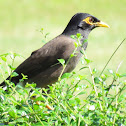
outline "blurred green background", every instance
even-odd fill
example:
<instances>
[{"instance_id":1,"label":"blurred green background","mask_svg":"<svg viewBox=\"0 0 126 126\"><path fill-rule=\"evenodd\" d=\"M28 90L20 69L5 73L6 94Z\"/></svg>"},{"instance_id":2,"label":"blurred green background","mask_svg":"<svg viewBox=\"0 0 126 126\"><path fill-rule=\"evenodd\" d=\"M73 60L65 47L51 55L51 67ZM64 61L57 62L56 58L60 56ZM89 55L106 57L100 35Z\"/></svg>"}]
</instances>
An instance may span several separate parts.
<instances>
[{"instance_id":1,"label":"blurred green background","mask_svg":"<svg viewBox=\"0 0 126 126\"><path fill-rule=\"evenodd\" d=\"M84 12L89 13L95 16L101 20L107 23L110 27L110 29L104 28L98 28L92 31L90 35L88 40L89 44L86 52L89 59L93 61L91 65L93 69L94 67L100 71L104 66L109 58L117 47L126 36L126 0L96 0L62 0L64 1L56 0L12 0L0 0L0 54L9 52L13 52L18 53L22 55L26 58L31 54L31 52L39 48L43 45L42 41L43 37L39 30L43 27L45 32L49 32L50 34L47 40L49 40L60 34L64 29L72 16L78 12ZM126 68L125 63L126 65L126 58L125 54L126 44L126 40L123 45L119 49L109 64L107 68L111 68L115 71L119 63L123 60L123 63L120 68L119 72L125 72ZM24 59L16 59L15 66L19 65Z\"/></svg>"}]
</instances>

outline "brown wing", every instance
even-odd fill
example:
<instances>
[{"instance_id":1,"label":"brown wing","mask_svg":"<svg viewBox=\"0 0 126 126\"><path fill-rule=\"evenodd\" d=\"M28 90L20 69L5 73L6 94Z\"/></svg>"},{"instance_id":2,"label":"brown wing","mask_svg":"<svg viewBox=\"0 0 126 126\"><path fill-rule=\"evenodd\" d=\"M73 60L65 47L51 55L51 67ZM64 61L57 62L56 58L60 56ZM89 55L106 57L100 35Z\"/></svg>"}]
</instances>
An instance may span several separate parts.
<instances>
[{"instance_id":1,"label":"brown wing","mask_svg":"<svg viewBox=\"0 0 126 126\"><path fill-rule=\"evenodd\" d=\"M36 76L40 73L45 71L50 67L55 64L59 62L58 61L57 59L62 59L60 58L67 60L72 52L73 52L74 48L75 48L74 43L75 40L74 40L69 37L63 36L65 35L60 35L52 40L46 44L41 48L33 52L30 57L26 59L23 63L19 65L15 71L16 72L20 75L11 79L14 83L18 83L19 81L22 77L21 73L28 76L28 79L31 79Z\"/></svg>"}]
</instances>

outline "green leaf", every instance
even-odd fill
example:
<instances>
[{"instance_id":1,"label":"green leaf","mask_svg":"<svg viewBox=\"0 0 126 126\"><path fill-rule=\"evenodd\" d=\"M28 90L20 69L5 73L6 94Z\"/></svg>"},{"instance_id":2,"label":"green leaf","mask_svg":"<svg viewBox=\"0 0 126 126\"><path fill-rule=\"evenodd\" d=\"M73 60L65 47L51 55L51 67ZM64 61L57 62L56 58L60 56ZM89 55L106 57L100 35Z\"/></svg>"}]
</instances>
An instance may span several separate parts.
<instances>
[{"instance_id":1,"label":"green leaf","mask_svg":"<svg viewBox=\"0 0 126 126\"><path fill-rule=\"evenodd\" d=\"M23 89L24 87L21 86L23 85L19 85L19 84L15 86L19 89Z\"/></svg>"},{"instance_id":2,"label":"green leaf","mask_svg":"<svg viewBox=\"0 0 126 126\"><path fill-rule=\"evenodd\" d=\"M12 107L8 113L11 117L16 118L17 114L17 109L16 111L15 107Z\"/></svg>"},{"instance_id":3,"label":"green leaf","mask_svg":"<svg viewBox=\"0 0 126 126\"><path fill-rule=\"evenodd\" d=\"M23 74L22 72L21 74L22 76L22 80L29 79L27 78L28 76Z\"/></svg>"},{"instance_id":4,"label":"green leaf","mask_svg":"<svg viewBox=\"0 0 126 126\"><path fill-rule=\"evenodd\" d=\"M45 30L43 29L45 28L41 28L41 31Z\"/></svg>"},{"instance_id":5,"label":"green leaf","mask_svg":"<svg viewBox=\"0 0 126 126\"><path fill-rule=\"evenodd\" d=\"M86 39L82 42L87 42L89 40L87 39Z\"/></svg>"},{"instance_id":6,"label":"green leaf","mask_svg":"<svg viewBox=\"0 0 126 126\"><path fill-rule=\"evenodd\" d=\"M77 33L76 35L78 39L81 39L82 37L80 33Z\"/></svg>"},{"instance_id":7,"label":"green leaf","mask_svg":"<svg viewBox=\"0 0 126 126\"><path fill-rule=\"evenodd\" d=\"M81 70L86 68L90 68L88 67L83 67L78 70Z\"/></svg>"},{"instance_id":8,"label":"green leaf","mask_svg":"<svg viewBox=\"0 0 126 126\"><path fill-rule=\"evenodd\" d=\"M102 93L98 93L98 97L101 97L102 95Z\"/></svg>"},{"instance_id":9,"label":"green leaf","mask_svg":"<svg viewBox=\"0 0 126 126\"><path fill-rule=\"evenodd\" d=\"M78 43L76 42L74 42L75 48L79 47L78 46Z\"/></svg>"},{"instance_id":10,"label":"green leaf","mask_svg":"<svg viewBox=\"0 0 126 126\"><path fill-rule=\"evenodd\" d=\"M86 93L87 92L83 91L78 94L79 95L81 95Z\"/></svg>"},{"instance_id":11,"label":"green leaf","mask_svg":"<svg viewBox=\"0 0 126 126\"><path fill-rule=\"evenodd\" d=\"M45 99L44 98L40 96L41 97L37 97L34 101L45 101Z\"/></svg>"},{"instance_id":12,"label":"green leaf","mask_svg":"<svg viewBox=\"0 0 126 126\"><path fill-rule=\"evenodd\" d=\"M11 70L15 70L16 68L9 64L8 66L9 66Z\"/></svg>"},{"instance_id":13,"label":"green leaf","mask_svg":"<svg viewBox=\"0 0 126 126\"><path fill-rule=\"evenodd\" d=\"M74 54L71 54L70 56L71 58L74 57Z\"/></svg>"},{"instance_id":14,"label":"green leaf","mask_svg":"<svg viewBox=\"0 0 126 126\"><path fill-rule=\"evenodd\" d=\"M84 58L87 64L91 63L92 61L88 59L85 57Z\"/></svg>"},{"instance_id":15,"label":"green leaf","mask_svg":"<svg viewBox=\"0 0 126 126\"><path fill-rule=\"evenodd\" d=\"M94 81L96 84L100 84L102 81L103 80L99 77L96 77L95 76Z\"/></svg>"},{"instance_id":16,"label":"green leaf","mask_svg":"<svg viewBox=\"0 0 126 126\"><path fill-rule=\"evenodd\" d=\"M63 119L67 125L70 125L69 119L66 117L64 118Z\"/></svg>"},{"instance_id":17,"label":"green leaf","mask_svg":"<svg viewBox=\"0 0 126 126\"><path fill-rule=\"evenodd\" d=\"M119 102L125 101L126 97L126 93L125 93L121 95L120 96L118 99Z\"/></svg>"},{"instance_id":18,"label":"green leaf","mask_svg":"<svg viewBox=\"0 0 126 126\"><path fill-rule=\"evenodd\" d=\"M39 122L38 122L34 124L31 125L34 126L49 126L48 122L44 121L40 121L42 122L42 124Z\"/></svg>"},{"instance_id":19,"label":"green leaf","mask_svg":"<svg viewBox=\"0 0 126 126\"><path fill-rule=\"evenodd\" d=\"M22 55L15 53L14 52L14 57L20 57L24 58Z\"/></svg>"},{"instance_id":20,"label":"green leaf","mask_svg":"<svg viewBox=\"0 0 126 126\"><path fill-rule=\"evenodd\" d=\"M67 78L71 78L69 77L73 74L71 73L66 73L62 75L61 79Z\"/></svg>"},{"instance_id":21,"label":"green leaf","mask_svg":"<svg viewBox=\"0 0 126 126\"><path fill-rule=\"evenodd\" d=\"M87 41L88 43L88 39L86 39L82 42L82 47Z\"/></svg>"},{"instance_id":22,"label":"green leaf","mask_svg":"<svg viewBox=\"0 0 126 126\"><path fill-rule=\"evenodd\" d=\"M5 56L2 56L1 58L5 63L7 60Z\"/></svg>"},{"instance_id":23,"label":"green leaf","mask_svg":"<svg viewBox=\"0 0 126 126\"><path fill-rule=\"evenodd\" d=\"M104 74L103 73L100 77L104 82L108 77L108 75Z\"/></svg>"},{"instance_id":24,"label":"green leaf","mask_svg":"<svg viewBox=\"0 0 126 126\"><path fill-rule=\"evenodd\" d=\"M36 86L36 84L34 83L32 84L26 83L25 87L31 87L35 88Z\"/></svg>"},{"instance_id":25,"label":"green leaf","mask_svg":"<svg viewBox=\"0 0 126 126\"><path fill-rule=\"evenodd\" d=\"M25 122L24 119L25 118L19 118L15 120L17 121L15 122L21 122L19 123L24 122ZM12 124L12 126L13 126L13 125ZM20 124L20 126L21 126L21 125Z\"/></svg>"},{"instance_id":26,"label":"green leaf","mask_svg":"<svg viewBox=\"0 0 126 126\"><path fill-rule=\"evenodd\" d=\"M78 75L79 80L81 80L86 79L87 75Z\"/></svg>"},{"instance_id":27,"label":"green leaf","mask_svg":"<svg viewBox=\"0 0 126 126\"><path fill-rule=\"evenodd\" d=\"M78 105L81 101L80 98L75 98L75 99Z\"/></svg>"},{"instance_id":28,"label":"green leaf","mask_svg":"<svg viewBox=\"0 0 126 126\"><path fill-rule=\"evenodd\" d=\"M19 75L18 73L14 72L11 74L11 77L15 77Z\"/></svg>"},{"instance_id":29,"label":"green leaf","mask_svg":"<svg viewBox=\"0 0 126 126\"><path fill-rule=\"evenodd\" d=\"M70 99L72 100L69 100L69 104L72 104L70 105L75 106L76 102L74 99Z\"/></svg>"},{"instance_id":30,"label":"green leaf","mask_svg":"<svg viewBox=\"0 0 126 126\"><path fill-rule=\"evenodd\" d=\"M57 59L64 67L65 64L65 60L63 59Z\"/></svg>"},{"instance_id":31,"label":"green leaf","mask_svg":"<svg viewBox=\"0 0 126 126\"><path fill-rule=\"evenodd\" d=\"M75 35L71 35L71 38L76 39L76 36Z\"/></svg>"},{"instance_id":32,"label":"green leaf","mask_svg":"<svg viewBox=\"0 0 126 126\"><path fill-rule=\"evenodd\" d=\"M50 33L46 33L45 36L46 39L47 37Z\"/></svg>"},{"instance_id":33,"label":"green leaf","mask_svg":"<svg viewBox=\"0 0 126 126\"><path fill-rule=\"evenodd\" d=\"M83 54L84 54L83 50L80 50L80 53Z\"/></svg>"},{"instance_id":34,"label":"green leaf","mask_svg":"<svg viewBox=\"0 0 126 126\"><path fill-rule=\"evenodd\" d=\"M42 40L42 43L46 43L46 41L44 40Z\"/></svg>"},{"instance_id":35,"label":"green leaf","mask_svg":"<svg viewBox=\"0 0 126 126\"><path fill-rule=\"evenodd\" d=\"M122 74L120 74L119 77L126 77L126 73Z\"/></svg>"},{"instance_id":36,"label":"green leaf","mask_svg":"<svg viewBox=\"0 0 126 126\"><path fill-rule=\"evenodd\" d=\"M92 72L94 75L97 71L96 68L94 68Z\"/></svg>"},{"instance_id":37,"label":"green leaf","mask_svg":"<svg viewBox=\"0 0 126 126\"><path fill-rule=\"evenodd\" d=\"M5 56L5 57L11 55L11 53L8 53L0 55L0 57Z\"/></svg>"}]
</instances>

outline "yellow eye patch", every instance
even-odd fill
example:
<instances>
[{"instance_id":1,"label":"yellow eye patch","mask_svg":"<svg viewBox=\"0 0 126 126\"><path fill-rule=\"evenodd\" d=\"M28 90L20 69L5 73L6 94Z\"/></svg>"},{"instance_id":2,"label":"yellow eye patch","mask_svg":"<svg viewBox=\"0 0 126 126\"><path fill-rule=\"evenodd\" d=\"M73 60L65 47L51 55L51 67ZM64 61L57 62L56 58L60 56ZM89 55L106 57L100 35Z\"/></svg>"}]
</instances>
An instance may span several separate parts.
<instances>
[{"instance_id":1,"label":"yellow eye patch","mask_svg":"<svg viewBox=\"0 0 126 126\"><path fill-rule=\"evenodd\" d=\"M83 20L83 21L90 25L95 25L97 27L105 27L110 28L108 27L110 26L105 23L101 21L95 22L94 23L94 19L92 17L88 17L84 19Z\"/></svg>"},{"instance_id":2,"label":"yellow eye patch","mask_svg":"<svg viewBox=\"0 0 126 126\"><path fill-rule=\"evenodd\" d=\"M87 17L87 18L83 20L83 21L87 23L87 24L94 25L94 24L91 17Z\"/></svg>"}]
</instances>

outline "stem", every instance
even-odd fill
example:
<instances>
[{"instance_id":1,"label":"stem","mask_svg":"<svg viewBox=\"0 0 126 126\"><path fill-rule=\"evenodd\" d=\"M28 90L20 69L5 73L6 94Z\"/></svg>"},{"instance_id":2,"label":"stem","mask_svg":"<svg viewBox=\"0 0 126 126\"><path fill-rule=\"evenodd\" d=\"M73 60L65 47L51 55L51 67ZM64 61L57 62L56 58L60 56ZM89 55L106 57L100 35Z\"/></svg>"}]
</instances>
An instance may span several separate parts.
<instances>
[{"instance_id":1,"label":"stem","mask_svg":"<svg viewBox=\"0 0 126 126\"><path fill-rule=\"evenodd\" d=\"M92 78L93 87L95 91L96 95L97 97L98 95L98 94L96 86L94 80L94 78L91 67L88 63L89 70ZM83 48L82 48L84 56L85 56L86 59L87 57L87 56ZM103 110L100 100L99 102L98 100L101 110Z\"/></svg>"},{"instance_id":2,"label":"stem","mask_svg":"<svg viewBox=\"0 0 126 126\"><path fill-rule=\"evenodd\" d=\"M106 94L106 98L110 90L113 85L113 84L116 80L115 77L114 77L112 82L107 89L108 91Z\"/></svg>"},{"instance_id":3,"label":"stem","mask_svg":"<svg viewBox=\"0 0 126 126\"><path fill-rule=\"evenodd\" d=\"M107 89L108 91L106 94L106 98L110 90L113 85L113 84L116 80L116 78L114 77L112 82ZM117 73L123 61L121 61L118 66L116 70L116 74Z\"/></svg>"},{"instance_id":4,"label":"stem","mask_svg":"<svg viewBox=\"0 0 126 126\"><path fill-rule=\"evenodd\" d=\"M74 87L73 93L72 91L72 95L75 91L76 84L77 85L78 85L80 81L80 80L70 89L69 90L69 91L73 89Z\"/></svg>"},{"instance_id":5,"label":"stem","mask_svg":"<svg viewBox=\"0 0 126 126\"><path fill-rule=\"evenodd\" d=\"M12 62L11 65L13 68L14 62L16 57L15 56L13 58L10 56L11 59L12 59ZM13 71L12 69L10 70L10 78L9 78L9 82L11 82L12 77L11 76ZM14 55L14 54L13 54Z\"/></svg>"},{"instance_id":6,"label":"stem","mask_svg":"<svg viewBox=\"0 0 126 126\"><path fill-rule=\"evenodd\" d=\"M103 69L99 76L101 76L107 66L108 65L112 58L115 54L121 45L122 45L126 38L124 39L123 40L118 46L109 59Z\"/></svg>"},{"instance_id":7,"label":"stem","mask_svg":"<svg viewBox=\"0 0 126 126\"><path fill-rule=\"evenodd\" d=\"M123 90L124 89L126 85L124 85L120 90L114 97L110 103L109 102L108 109L112 103L116 97L116 96L120 95Z\"/></svg>"}]
</instances>

